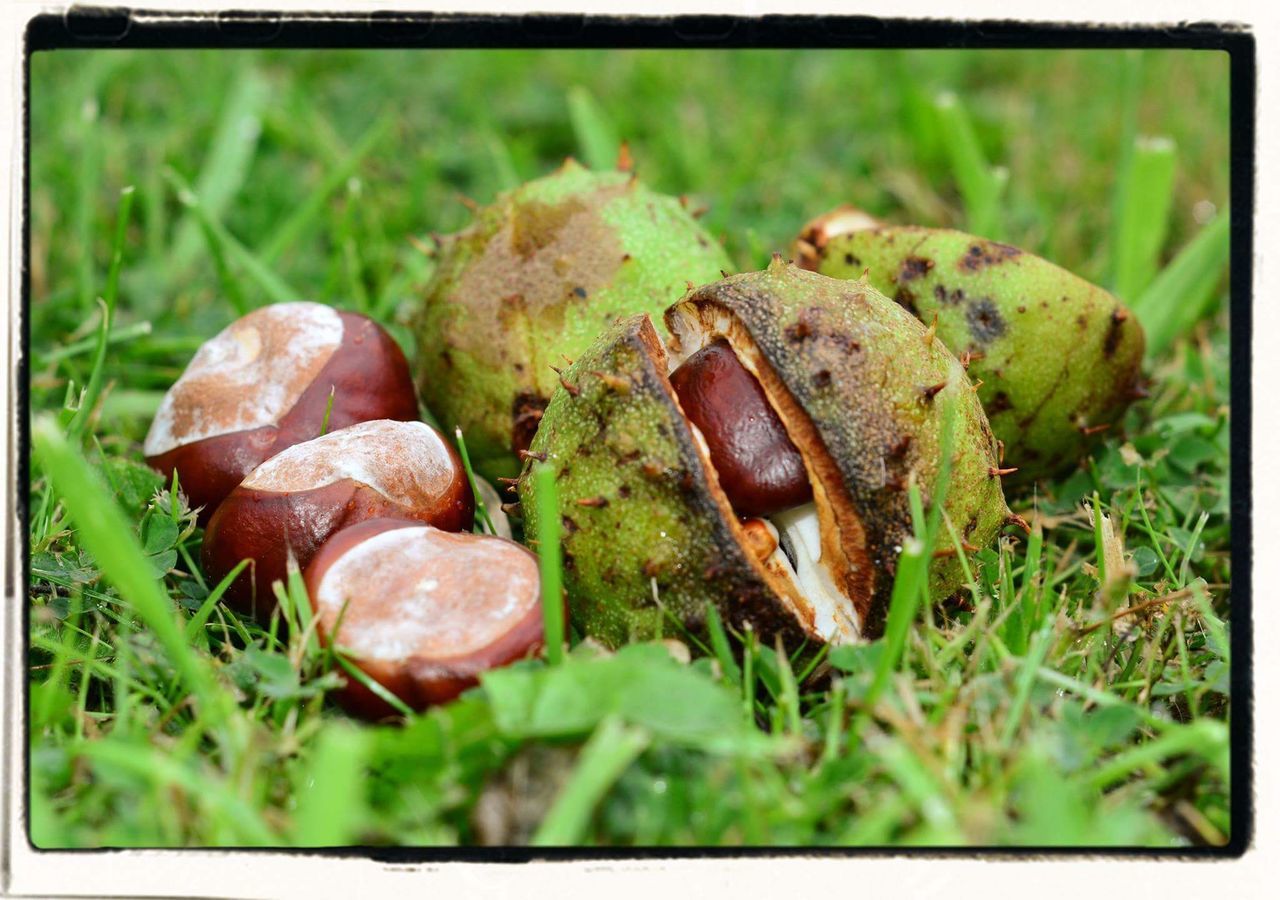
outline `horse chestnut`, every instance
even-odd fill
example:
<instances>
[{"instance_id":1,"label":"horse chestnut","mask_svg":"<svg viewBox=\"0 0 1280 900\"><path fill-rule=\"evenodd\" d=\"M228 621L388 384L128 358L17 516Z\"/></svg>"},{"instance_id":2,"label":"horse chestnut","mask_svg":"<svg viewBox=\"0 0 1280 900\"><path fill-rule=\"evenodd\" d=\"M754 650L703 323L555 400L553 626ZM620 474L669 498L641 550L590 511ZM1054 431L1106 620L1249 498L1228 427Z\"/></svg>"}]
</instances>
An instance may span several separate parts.
<instances>
[{"instance_id":1,"label":"horse chestnut","mask_svg":"<svg viewBox=\"0 0 1280 900\"><path fill-rule=\"evenodd\" d=\"M782 422L774 411L757 379L743 366L726 340L719 338L696 351L669 376L687 419L696 426L707 444L710 459L734 511L743 516L765 517L812 500L812 488L800 453L789 438Z\"/></svg>"},{"instance_id":2,"label":"horse chestnut","mask_svg":"<svg viewBox=\"0 0 1280 900\"><path fill-rule=\"evenodd\" d=\"M692 290L665 313L671 339L665 343L647 316L617 320L563 372L563 383L545 410L518 485L526 535L539 538L549 514L558 518L566 589L574 628L611 647L659 634L708 636L709 606L731 628L802 653L877 637L884 628L900 557L914 535L913 484L927 509L936 499L945 443L953 444L944 510L970 553L989 544L1012 518L1002 495L998 448L965 368L929 330L900 306L862 283L836 280L799 269L776 256L766 271L733 276ZM929 591L938 600L952 595L973 572L958 556L941 553L927 563ZM531 473L542 459L555 471L559 508L543 510ZM798 451L801 465L777 466ZM803 471L807 491L791 478Z\"/></svg>"},{"instance_id":3,"label":"horse chestnut","mask_svg":"<svg viewBox=\"0 0 1280 900\"><path fill-rule=\"evenodd\" d=\"M493 536L449 532L401 520L377 519L342 530L321 548L304 575L321 642L339 647L359 669L414 710L445 703L477 683L480 673L530 655L542 646L543 632L537 557L517 543ZM395 714L391 706L358 680L350 679L337 698L352 713L372 720Z\"/></svg>"},{"instance_id":4,"label":"horse chestnut","mask_svg":"<svg viewBox=\"0 0 1280 900\"><path fill-rule=\"evenodd\" d=\"M288 552L305 568L321 545L339 529L373 518L392 517L425 522L447 531L471 530L475 503L460 458L436 430L423 423L380 420L362 423L292 446L258 466L224 500L208 523L202 553L205 570L214 579L221 579L244 558L255 560L252 569L242 572L223 595L227 603L243 613L268 613L274 606L271 583L285 578Z\"/></svg>"},{"instance_id":5,"label":"horse chestnut","mask_svg":"<svg viewBox=\"0 0 1280 900\"><path fill-rule=\"evenodd\" d=\"M256 466L285 448L320 435L327 411L330 431L371 419L415 420L418 413L416 395L405 356L394 340L374 320L316 303L302 302L267 306L245 315L202 346L177 382L166 393L144 442L146 461L169 478L175 470L192 507L201 507L199 521L206 524L219 503Z\"/></svg>"}]
</instances>

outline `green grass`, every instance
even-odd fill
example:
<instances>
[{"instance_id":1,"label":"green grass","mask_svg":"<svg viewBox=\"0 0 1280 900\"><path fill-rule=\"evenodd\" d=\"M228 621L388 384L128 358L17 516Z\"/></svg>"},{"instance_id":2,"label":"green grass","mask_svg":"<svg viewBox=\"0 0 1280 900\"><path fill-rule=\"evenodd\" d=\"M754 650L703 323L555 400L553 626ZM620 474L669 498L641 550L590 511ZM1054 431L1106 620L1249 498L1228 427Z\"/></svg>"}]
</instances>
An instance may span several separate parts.
<instances>
[{"instance_id":1,"label":"green grass","mask_svg":"<svg viewBox=\"0 0 1280 900\"><path fill-rule=\"evenodd\" d=\"M1191 52L502 52L439 52L42 53L32 60L30 626L32 836L38 847L513 843L857 845L1215 845L1228 841L1231 588L1227 299L1228 110L1226 56ZM296 574L270 623L239 620L198 567L201 532L176 490L141 464L140 441L160 399L200 343L246 308L300 296L376 315L410 348L404 323L432 266L423 241L467 222L466 204L552 169L564 155L611 167L624 140L642 178L708 209L703 220L743 269L762 266L812 216L847 201L894 221L965 227L1024 246L1122 294L1148 329L1151 392L1083 468L1011 501L1034 527L981 553L960 596L941 605L926 597L919 562L960 542L951 522L916 503L917 537L905 550L884 640L802 659L711 617L709 641L639 643L606 655L550 614L548 630L566 629L564 653L495 672L456 702L392 728L348 721L325 697L350 670L315 641ZM539 550L550 581L557 576L554 535Z\"/></svg>"}]
</instances>

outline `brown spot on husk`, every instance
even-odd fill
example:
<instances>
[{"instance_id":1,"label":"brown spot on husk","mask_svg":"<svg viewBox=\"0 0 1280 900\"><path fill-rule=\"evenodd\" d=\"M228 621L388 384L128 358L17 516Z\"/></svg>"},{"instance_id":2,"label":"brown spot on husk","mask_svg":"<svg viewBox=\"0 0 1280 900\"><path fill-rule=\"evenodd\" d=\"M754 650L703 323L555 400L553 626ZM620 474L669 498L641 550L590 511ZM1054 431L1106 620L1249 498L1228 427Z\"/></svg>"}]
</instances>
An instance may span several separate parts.
<instances>
[{"instance_id":1,"label":"brown spot on husk","mask_svg":"<svg viewBox=\"0 0 1280 900\"><path fill-rule=\"evenodd\" d=\"M967 308L965 314L969 330L976 342L985 345L1005 334L1006 325L997 307L990 298L983 297L970 303Z\"/></svg>"},{"instance_id":2,"label":"brown spot on husk","mask_svg":"<svg viewBox=\"0 0 1280 900\"><path fill-rule=\"evenodd\" d=\"M1003 391L997 391L988 403L984 404L988 416L994 416L1002 412L1012 409L1013 405L1007 393Z\"/></svg>"},{"instance_id":3,"label":"brown spot on husk","mask_svg":"<svg viewBox=\"0 0 1280 900\"><path fill-rule=\"evenodd\" d=\"M1108 359L1114 355L1121 339L1124 323L1129 317L1128 311L1121 307L1115 310L1110 318L1110 322L1106 336L1103 343L1103 353Z\"/></svg>"},{"instance_id":4,"label":"brown spot on husk","mask_svg":"<svg viewBox=\"0 0 1280 900\"><path fill-rule=\"evenodd\" d=\"M959 260L958 266L962 271L973 272L978 271L986 267L999 264L1009 259L1019 256L1022 251L1015 247L997 242L991 241L978 240L971 244Z\"/></svg>"},{"instance_id":5,"label":"brown spot on husk","mask_svg":"<svg viewBox=\"0 0 1280 900\"><path fill-rule=\"evenodd\" d=\"M914 316L919 318L920 314L916 302L916 297L913 291L900 285L897 289L893 297L894 301L908 311Z\"/></svg>"},{"instance_id":6,"label":"brown spot on husk","mask_svg":"<svg viewBox=\"0 0 1280 900\"><path fill-rule=\"evenodd\" d=\"M915 256L908 256L901 264L897 278L900 283L915 280L928 274L934 266L934 260Z\"/></svg>"},{"instance_id":7,"label":"brown spot on husk","mask_svg":"<svg viewBox=\"0 0 1280 900\"><path fill-rule=\"evenodd\" d=\"M797 317L797 321L784 329L784 336L794 344L814 336L820 325L823 310L815 307L801 309Z\"/></svg>"},{"instance_id":8,"label":"brown spot on husk","mask_svg":"<svg viewBox=\"0 0 1280 900\"><path fill-rule=\"evenodd\" d=\"M957 306L964 302L966 298L966 294L962 288L958 288L948 291L945 285L937 284L934 289L934 295L938 302L947 306Z\"/></svg>"},{"instance_id":9,"label":"brown spot on husk","mask_svg":"<svg viewBox=\"0 0 1280 900\"><path fill-rule=\"evenodd\" d=\"M467 328L457 330L458 349L489 361L526 333L525 317L555 331L563 328L567 309L589 302L589 297L608 287L626 255L615 230L603 220L600 210L627 190L625 182L602 187L585 197L572 197L556 204L508 201L500 227L494 234L482 221L458 238L474 244L476 253L460 275L453 294L468 297ZM530 347L534 372L539 368L540 348Z\"/></svg>"}]
</instances>

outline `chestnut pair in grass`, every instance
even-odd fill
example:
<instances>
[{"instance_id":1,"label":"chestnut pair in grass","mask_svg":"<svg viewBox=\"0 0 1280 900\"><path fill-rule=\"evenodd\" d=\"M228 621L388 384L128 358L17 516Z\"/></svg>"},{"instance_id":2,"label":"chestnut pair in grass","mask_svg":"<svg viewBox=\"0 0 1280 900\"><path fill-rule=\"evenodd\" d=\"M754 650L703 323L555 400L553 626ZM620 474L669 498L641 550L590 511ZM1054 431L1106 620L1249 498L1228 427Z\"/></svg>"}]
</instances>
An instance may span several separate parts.
<instances>
[{"instance_id":1,"label":"chestnut pair in grass","mask_svg":"<svg viewBox=\"0 0 1280 900\"><path fill-rule=\"evenodd\" d=\"M143 447L150 463L169 477L174 471L206 529L201 561L212 582L224 579L243 559L252 561L227 587L223 600L240 612L265 618L275 609L274 582L285 580L290 553L301 567L320 639L337 645L368 676L415 710L446 701L476 682L479 672L535 652L542 640L537 564L531 553L510 540L471 533L475 502L459 455L435 429L417 420L417 401L407 362L395 341L373 320L313 303L290 303L261 308L237 321L204 345L163 401ZM387 702L354 678L340 696L351 711L377 719L394 711Z\"/></svg>"}]
</instances>

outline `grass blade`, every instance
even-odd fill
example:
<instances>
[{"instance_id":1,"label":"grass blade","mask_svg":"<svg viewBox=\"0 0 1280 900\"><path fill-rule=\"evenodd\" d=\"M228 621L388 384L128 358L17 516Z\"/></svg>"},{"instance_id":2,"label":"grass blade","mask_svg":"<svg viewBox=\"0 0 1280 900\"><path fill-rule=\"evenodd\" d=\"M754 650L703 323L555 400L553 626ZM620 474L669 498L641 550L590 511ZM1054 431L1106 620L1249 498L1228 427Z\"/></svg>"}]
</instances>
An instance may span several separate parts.
<instances>
[{"instance_id":1,"label":"grass blade","mask_svg":"<svg viewBox=\"0 0 1280 900\"><path fill-rule=\"evenodd\" d=\"M1229 262L1230 248L1230 227L1228 214L1220 214L1181 250L1148 287L1130 306L1146 332L1146 352L1148 359L1158 357L1177 339L1189 331L1197 322L1214 308L1219 297L1215 290Z\"/></svg>"},{"instance_id":2,"label":"grass blade","mask_svg":"<svg viewBox=\"0 0 1280 900\"><path fill-rule=\"evenodd\" d=\"M94 208L101 181L101 139L97 124L98 112L98 101L92 93L87 92L80 111L81 123L80 133L83 137L78 168L75 218L78 249L78 288L81 304L86 313L92 308L96 283L94 255L95 233Z\"/></svg>"},{"instance_id":3,"label":"grass blade","mask_svg":"<svg viewBox=\"0 0 1280 900\"><path fill-rule=\"evenodd\" d=\"M912 61L905 50L895 50L891 53L893 77L887 80L897 91L897 108L905 126L904 133L910 136L916 160L926 170L939 169L943 166L946 152L938 115L913 70Z\"/></svg>"},{"instance_id":4,"label":"grass blade","mask_svg":"<svg viewBox=\"0 0 1280 900\"><path fill-rule=\"evenodd\" d=\"M487 151L492 162L492 168L497 186L501 190L509 190L518 187L522 182L513 157L507 142L495 130L487 130L482 137Z\"/></svg>"},{"instance_id":5,"label":"grass blade","mask_svg":"<svg viewBox=\"0 0 1280 900\"><path fill-rule=\"evenodd\" d=\"M739 685L742 678L742 673L733 655L727 634L714 603L708 601L706 608L707 629L712 649L721 669L722 676L728 684Z\"/></svg>"},{"instance_id":6,"label":"grass blade","mask_svg":"<svg viewBox=\"0 0 1280 900\"><path fill-rule=\"evenodd\" d=\"M1177 584L1179 588L1185 586L1189 579L1189 566L1204 529L1209 519L1209 512L1202 512L1198 519L1187 545L1181 562Z\"/></svg>"},{"instance_id":7,"label":"grass blade","mask_svg":"<svg viewBox=\"0 0 1280 900\"><path fill-rule=\"evenodd\" d=\"M226 781L204 775L183 764L176 758L151 747L132 746L120 740L95 740L77 743L73 749L96 765L124 771L158 785L178 787L195 803L204 808L210 815L230 823L238 837L247 845L275 846L281 843L257 810L235 793Z\"/></svg>"},{"instance_id":8,"label":"grass blade","mask_svg":"<svg viewBox=\"0 0 1280 900\"><path fill-rule=\"evenodd\" d=\"M1201 717L1185 725L1177 726L1158 738L1117 754L1088 773L1087 782L1092 788L1102 790L1125 778L1136 769L1152 765L1172 756L1188 753L1198 755L1216 768L1224 778L1229 777L1229 737L1226 725L1222 722Z\"/></svg>"},{"instance_id":9,"label":"grass blade","mask_svg":"<svg viewBox=\"0 0 1280 900\"><path fill-rule=\"evenodd\" d=\"M242 244L218 221L210 215L182 177L171 168L164 173L177 192L179 201L195 215L198 221L207 226L211 234L221 246L223 251L236 260L272 301L278 303L300 301L302 297Z\"/></svg>"},{"instance_id":10,"label":"grass blade","mask_svg":"<svg viewBox=\"0 0 1280 900\"><path fill-rule=\"evenodd\" d=\"M347 674L396 711L407 719L412 719L416 713L398 697L351 662L339 648L335 648L333 658Z\"/></svg>"},{"instance_id":11,"label":"grass blade","mask_svg":"<svg viewBox=\"0 0 1280 900\"><path fill-rule=\"evenodd\" d=\"M365 768L369 742L366 732L350 726L335 723L323 729L320 733L303 775L299 779L297 805L293 818L294 826L292 844L301 847L328 847L349 845L356 842L361 821L365 813Z\"/></svg>"},{"instance_id":12,"label":"grass blade","mask_svg":"<svg viewBox=\"0 0 1280 900\"><path fill-rule=\"evenodd\" d=\"M96 337L86 338L63 345L40 355L37 359L36 368L66 359L72 358L97 348L100 338ZM138 338L150 336L153 329L151 321L140 321L124 327L113 329L105 340L109 346L128 342Z\"/></svg>"},{"instance_id":13,"label":"grass blade","mask_svg":"<svg viewBox=\"0 0 1280 900\"><path fill-rule=\"evenodd\" d=\"M215 587L204 600L199 608L186 625L185 632L188 641L194 642L203 638L202 632L213 610L230 585L249 564L250 560L246 559L240 561Z\"/></svg>"},{"instance_id":14,"label":"grass blade","mask_svg":"<svg viewBox=\"0 0 1280 900\"><path fill-rule=\"evenodd\" d=\"M780 693L777 705L785 721L786 727L790 734L799 736L802 729L799 692L798 683L783 645L781 635L777 635L775 641L775 655L780 684Z\"/></svg>"},{"instance_id":15,"label":"grass blade","mask_svg":"<svg viewBox=\"0 0 1280 900\"><path fill-rule=\"evenodd\" d=\"M1039 670L1053 641L1053 630L1051 626L1041 629L1036 635L1030 651L1021 662L1015 684L1014 695L1009 705L1001 738L1001 745L1005 751L1009 750L1020 726L1022 715L1028 701Z\"/></svg>"},{"instance_id":16,"label":"grass blade","mask_svg":"<svg viewBox=\"0 0 1280 900\"><path fill-rule=\"evenodd\" d=\"M1141 98L1142 78L1144 58L1141 50L1126 50L1119 60L1120 71L1117 77L1118 87L1118 114L1115 119L1119 124L1120 132L1117 142L1118 155L1113 170L1119 174L1118 183L1123 180L1123 175L1129 171L1130 163L1138 133L1139 102ZM1124 203L1123 191L1117 189L1111 192L1111 222L1113 226L1121 220ZM1115 269L1115 244L1113 239L1108 277L1114 283Z\"/></svg>"},{"instance_id":17,"label":"grass blade","mask_svg":"<svg viewBox=\"0 0 1280 900\"><path fill-rule=\"evenodd\" d=\"M987 161L968 113L958 97L949 91L935 97L934 106L943 132L953 174L965 205L968 230L980 236L1000 239L1002 230L998 223L999 201L1008 177L1004 170L994 169Z\"/></svg>"},{"instance_id":18,"label":"grass blade","mask_svg":"<svg viewBox=\"0 0 1280 900\"><path fill-rule=\"evenodd\" d=\"M618 718L610 716L603 720L584 746L573 774L564 786L539 826L531 841L534 846L566 846L581 842L596 806L629 765L640 755L649 743L649 735L642 729L624 726Z\"/></svg>"},{"instance_id":19,"label":"grass blade","mask_svg":"<svg viewBox=\"0 0 1280 900\"><path fill-rule=\"evenodd\" d=\"M925 822L946 836L959 833L955 814L944 788L919 755L897 740L877 741L875 749L878 757L891 777L902 789L904 793L915 805Z\"/></svg>"},{"instance_id":20,"label":"grass blade","mask_svg":"<svg viewBox=\"0 0 1280 900\"><path fill-rule=\"evenodd\" d=\"M489 514L482 495L478 488L461 427L455 427L456 444L463 463L475 504L476 511L488 534L493 535L497 533Z\"/></svg>"},{"instance_id":21,"label":"grass blade","mask_svg":"<svg viewBox=\"0 0 1280 900\"><path fill-rule=\"evenodd\" d=\"M1028 538L1027 551L1025 557L1021 589L1018 601L1021 609L1020 614L1024 629L1025 638L1028 639L1033 631L1040 627L1038 598L1039 594L1035 578L1040 572L1041 559L1043 544L1043 529L1038 521Z\"/></svg>"},{"instance_id":22,"label":"grass blade","mask_svg":"<svg viewBox=\"0 0 1280 900\"><path fill-rule=\"evenodd\" d=\"M222 244L215 233L207 217L198 217L201 233L204 238L211 258L214 264L217 277L224 294L235 311L237 316L242 316L248 313L251 309L243 294L238 282L232 273L226 259Z\"/></svg>"},{"instance_id":23,"label":"grass blade","mask_svg":"<svg viewBox=\"0 0 1280 900\"><path fill-rule=\"evenodd\" d=\"M836 680L830 692L828 720L824 738L821 760L824 764L835 760L839 754L844 721L845 705L845 680Z\"/></svg>"},{"instance_id":24,"label":"grass blade","mask_svg":"<svg viewBox=\"0 0 1280 900\"><path fill-rule=\"evenodd\" d=\"M951 392L944 392L937 400L944 404L940 454L941 462L932 493L932 501L926 522L919 485L913 482L907 490L916 534L904 542L898 561L883 638L883 649L878 658L870 686L862 701L862 709L851 730L856 736L902 658L912 622L915 618L919 602L929 602L928 569L942 522L954 454L954 436L956 416L956 405Z\"/></svg>"},{"instance_id":25,"label":"grass blade","mask_svg":"<svg viewBox=\"0 0 1280 900\"><path fill-rule=\"evenodd\" d=\"M1104 538L1103 509L1098 492L1094 491L1092 498L1092 504L1091 515L1095 545L1095 561L1099 591L1104 591L1108 582L1108 576L1106 560L1106 543Z\"/></svg>"},{"instance_id":26,"label":"grass blade","mask_svg":"<svg viewBox=\"0 0 1280 900\"><path fill-rule=\"evenodd\" d=\"M1118 187L1119 198L1117 217L1113 223L1112 244L1113 292L1125 302L1135 300L1156 275L1159 255L1166 239L1172 202L1176 158L1175 145L1168 138L1138 138L1134 143Z\"/></svg>"},{"instance_id":27,"label":"grass blade","mask_svg":"<svg viewBox=\"0 0 1280 900\"><path fill-rule=\"evenodd\" d=\"M389 116L384 116L374 123L363 135L339 165L331 168L321 181L295 208L292 214L278 226L259 251L260 259L267 265L274 264L280 256L314 225L329 198L352 176L363 161L390 132L394 119Z\"/></svg>"},{"instance_id":28,"label":"grass blade","mask_svg":"<svg viewBox=\"0 0 1280 900\"><path fill-rule=\"evenodd\" d=\"M620 142L615 129L604 111L585 87L575 86L570 89L567 96L570 120L578 146L588 167L595 170L607 170L614 167L618 159Z\"/></svg>"},{"instance_id":29,"label":"grass blade","mask_svg":"<svg viewBox=\"0 0 1280 900\"><path fill-rule=\"evenodd\" d=\"M193 193L201 199L201 209L210 220L218 220L245 181L255 153L262 126L262 115L270 96L270 85L255 68L245 68L225 104ZM189 216L178 227L171 252L166 261L167 280L170 285L187 272L195 260L201 240L199 216Z\"/></svg>"},{"instance_id":30,"label":"grass blade","mask_svg":"<svg viewBox=\"0 0 1280 900\"><path fill-rule=\"evenodd\" d=\"M82 543L90 551L108 581L112 583L149 628L190 691L201 702L202 714L214 720L229 714L229 695L219 689L209 665L188 643L172 603L155 578L130 523L77 448L57 428L50 416L38 417L31 431L35 456L76 525Z\"/></svg>"},{"instance_id":31,"label":"grass blade","mask_svg":"<svg viewBox=\"0 0 1280 900\"><path fill-rule=\"evenodd\" d=\"M88 384L81 398L79 408L68 427L69 433L77 440L83 437L84 430L101 391L107 346L109 342L118 293L119 278L128 223L134 198L134 190L132 186L122 189L118 211L112 253L102 305L102 321Z\"/></svg>"},{"instance_id":32,"label":"grass blade","mask_svg":"<svg viewBox=\"0 0 1280 900\"><path fill-rule=\"evenodd\" d=\"M918 599L927 587L927 561L923 543L913 536L905 541L898 560L898 567L892 591L883 640L884 648L879 656L871 684L862 700L862 710L850 731L855 735L860 732L861 726L884 690L903 653L911 623L915 620ZM919 490L914 484L911 490Z\"/></svg>"},{"instance_id":33,"label":"grass blade","mask_svg":"<svg viewBox=\"0 0 1280 900\"><path fill-rule=\"evenodd\" d=\"M997 548L999 555L998 581L1000 586L999 597L1001 608L1008 610L1000 631L1001 639L1014 656L1022 656L1027 652L1028 625L1023 615L1023 607L1018 601L1014 586L1013 575L1014 561L1012 553L1004 542L1000 542Z\"/></svg>"}]
</instances>

